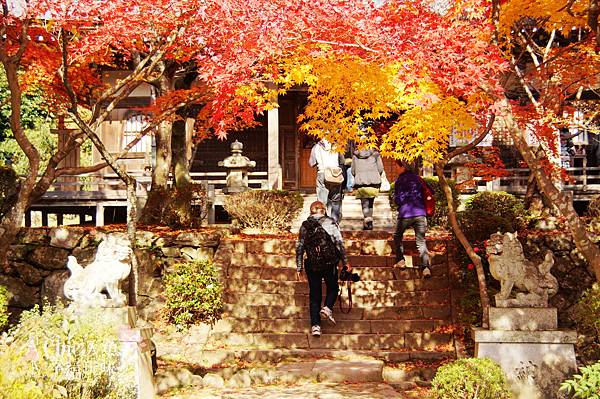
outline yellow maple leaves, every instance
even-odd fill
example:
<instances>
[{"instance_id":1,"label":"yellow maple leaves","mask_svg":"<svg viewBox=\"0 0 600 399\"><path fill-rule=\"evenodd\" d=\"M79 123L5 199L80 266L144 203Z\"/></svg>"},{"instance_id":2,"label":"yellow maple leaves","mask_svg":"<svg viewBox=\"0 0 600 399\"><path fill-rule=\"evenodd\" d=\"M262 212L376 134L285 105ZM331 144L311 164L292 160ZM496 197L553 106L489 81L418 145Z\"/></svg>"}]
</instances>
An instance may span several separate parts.
<instances>
[{"instance_id":1,"label":"yellow maple leaves","mask_svg":"<svg viewBox=\"0 0 600 399\"><path fill-rule=\"evenodd\" d=\"M277 83L286 88L296 85L307 85L309 90L308 104L299 120L303 132L320 138L324 137L336 145L342 152L348 140L354 140L360 147L376 148L385 156L410 161L420 157L427 163L435 162L446 154L450 135L453 131L466 131L476 126L467 104L453 97L446 97L436 85L426 78L416 81L409 81L401 74L405 66L402 61L389 65L381 65L351 57L307 57L300 60L297 56L280 63L281 73ZM387 132L375 131L369 122L387 120L391 117L395 118Z\"/></svg>"}]
</instances>

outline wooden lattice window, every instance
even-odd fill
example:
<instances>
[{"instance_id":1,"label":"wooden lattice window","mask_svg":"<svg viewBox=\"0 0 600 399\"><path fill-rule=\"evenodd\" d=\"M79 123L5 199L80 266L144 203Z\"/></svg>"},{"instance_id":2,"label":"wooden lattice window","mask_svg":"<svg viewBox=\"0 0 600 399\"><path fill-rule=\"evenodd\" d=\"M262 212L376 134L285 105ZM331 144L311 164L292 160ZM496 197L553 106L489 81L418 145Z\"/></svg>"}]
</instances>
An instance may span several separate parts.
<instances>
[{"instance_id":1,"label":"wooden lattice window","mask_svg":"<svg viewBox=\"0 0 600 399\"><path fill-rule=\"evenodd\" d=\"M147 126L149 120L148 116L140 113L130 113L124 123L122 141L122 148L124 148L136 138ZM131 152L145 153L151 150L151 133L148 133L138 141L130 151Z\"/></svg>"}]
</instances>

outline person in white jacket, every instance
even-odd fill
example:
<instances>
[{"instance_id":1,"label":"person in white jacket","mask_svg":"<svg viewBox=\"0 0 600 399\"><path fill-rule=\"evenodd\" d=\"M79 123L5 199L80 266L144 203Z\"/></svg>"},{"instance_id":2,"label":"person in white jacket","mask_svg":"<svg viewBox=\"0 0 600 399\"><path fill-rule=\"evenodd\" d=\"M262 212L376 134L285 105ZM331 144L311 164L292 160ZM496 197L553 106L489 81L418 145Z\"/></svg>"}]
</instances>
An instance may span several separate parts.
<instances>
[{"instance_id":1,"label":"person in white jacket","mask_svg":"<svg viewBox=\"0 0 600 399\"><path fill-rule=\"evenodd\" d=\"M343 196L342 190L343 184L335 185L330 185L325 182L324 174L325 168L338 167L342 166L344 163L343 155L336 152L331 144L327 140L323 138L316 144L312 148L309 160L309 166L317 168L316 189L317 199L327 205L327 214L338 223L341 221L341 208Z\"/></svg>"}]
</instances>

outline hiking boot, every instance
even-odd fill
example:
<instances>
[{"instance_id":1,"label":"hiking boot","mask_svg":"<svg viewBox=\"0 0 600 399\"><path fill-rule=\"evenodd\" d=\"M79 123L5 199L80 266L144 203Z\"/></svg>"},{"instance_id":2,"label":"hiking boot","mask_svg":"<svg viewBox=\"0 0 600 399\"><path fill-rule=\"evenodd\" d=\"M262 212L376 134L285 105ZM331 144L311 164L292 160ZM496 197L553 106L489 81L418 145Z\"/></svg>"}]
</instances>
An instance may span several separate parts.
<instances>
[{"instance_id":1,"label":"hiking boot","mask_svg":"<svg viewBox=\"0 0 600 399\"><path fill-rule=\"evenodd\" d=\"M321 317L326 319L334 325L336 324L336 322L333 316L332 310L330 309L326 306L325 306L321 309L320 313Z\"/></svg>"},{"instance_id":2,"label":"hiking boot","mask_svg":"<svg viewBox=\"0 0 600 399\"><path fill-rule=\"evenodd\" d=\"M394 264L394 267L401 268L405 268L406 266L405 260L403 259L399 261Z\"/></svg>"},{"instance_id":3,"label":"hiking boot","mask_svg":"<svg viewBox=\"0 0 600 399\"><path fill-rule=\"evenodd\" d=\"M426 267L422 269L422 277L426 279L431 278L431 271L429 267Z\"/></svg>"},{"instance_id":4,"label":"hiking boot","mask_svg":"<svg viewBox=\"0 0 600 399\"><path fill-rule=\"evenodd\" d=\"M312 336L318 337L321 336L321 327L317 325L311 327L311 332Z\"/></svg>"}]
</instances>

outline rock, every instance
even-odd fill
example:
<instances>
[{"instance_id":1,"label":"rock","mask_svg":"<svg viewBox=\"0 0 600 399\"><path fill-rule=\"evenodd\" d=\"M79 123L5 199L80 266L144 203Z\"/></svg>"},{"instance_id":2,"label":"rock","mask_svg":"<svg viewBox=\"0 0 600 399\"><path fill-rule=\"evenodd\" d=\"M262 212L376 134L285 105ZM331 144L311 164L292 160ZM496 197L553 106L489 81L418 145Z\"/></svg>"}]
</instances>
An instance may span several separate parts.
<instances>
[{"instance_id":1,"label":"rock","mask_svg":"<svg viewBox=\"0 0 600 399\"><path fill-rule=\"evenodd\" d=\"M85 230L78 228L71 228L59 227L51 229L50 234L50 245L54 247L62 248L67 249L72 249L76 247L82 238L85 234Z\"/></svg>"},{"instance_id":2,"label":"rock","mask_svg":"<svg viewBox=\"0 0 600 399\"><path fill-rule=\"evenodd\" d=\"M175 244L196 247L217 247L220 239L220 234L208 232L183 232L177 236L175 240Z\"/></svg>"},{"instance_id":3,"label":"rock","mask_svg":"<svg viewBox=\"0 0 600 399\"><path fill-rule=\"evenodd\" d=\"M73 250L72 254L78 261L82 265L86 265L90 263L94 260L97 250L97 246L88 246L84 248L78 247Z\"/></svg>"},{"instance_id":4,"label":"rock","mask_svg":"<svg viewBox=\"0 0 600 399\"><path fill-rule=\"evenodd\" d=\"M28 253L30 249L30 246L24 245L11 245L8 251L7 256L9 260L15 260L20 261L26 259Z\"/></svg>"},{"instance_id":5,"label":"rock","mask_svg":"<svg viewBox=\"0 0 600 399\"><path fill-rule=\"evenodd\" d=\"M156 373L155 378L157 390L158 394L164 393L171 389L176 388L192 385L194 375L188 370L184 368L174 369L160 370Z\"/></svg>"},{"instance_id":6,"label":"rock","mask_svg":"<svg viewBox=\"0 0 600 399\"><path fill-rule=\"evenodd\" d=\"M55 270L66 269L67 258L69 254L67 250L58 248L46 247L38 247L29 254L28 260L35 265L47 270Z\"/></svg>"},{"instance_id":7,"label":"rock","mask_svg":"<svg viewBox=\"0 0 600 399\"><path fill-rule=\"evenodd\" d=\"M40 292L39 288L27 286L22 280L12 277L0 275L0 285L4 286L9 291L9 306L25 309L31 308L40 302Z\"/></svg>"},{"instance_id":8,"label":"rock","mask_svg":"<svg viewBox=\"0 0 600 399\"><path fill-rule=\"evenodd\" d=\"M204 385L203 377L199 375L192 375L192 381L191 385L192 385L197 388L202 388Z\"/></svg>"},{"instance_id":9,"label":"rock","mask_svg":"<svg viewBox=\"0 0 600 399\"><path fill-rule=\"evenodd\" d=\"M410 371L400 368L384 367L382 370L382 378L384 382L394 385L397 384L404 384L409 382L413 383L419 379L418 368Z\"/></svg>"},{"instance_id":10,"label":"rock","mask_svg":"<svg viewBox=\"0 0 600 399\"><path fill-rule=\"evenodd\" d=\"M40 271L32 266L26 263L20 262L13 263L13 264L22 280L27 284L36 286L41 284L44 278L44 277Z\"/></svg>"},{"instance_id":11,"label":"rock","mask_svg":"<svg viewBox=\"0 0 600 399\"><path fill-rule=\"evenodd\" d=\"M103 241L106 237L106 233L98 231L94 229L90 231L89 232L89 233L82 238L80 243L79 246L81 248L93 247L97 247L101 241Z\"/></svg>"},{"instance_id":12,"label":"rock","mask_svg":"<svg viewBox=\"0 0 600 399\"><path fill-rule=\"evenodd\" d=\"M220 375L212 373L208 373L203 377L203 381L204 387L218 388L222 388L226 385L223 379Z\"/></svg>"},{"instance_id":13,"label":"rock","mask_svg":"<svg viewBox=\"0 0 600 399\"><path fill-rule=\"evenodd\" d=\"M70 272L68 270L55 272L46 277L42 285L40 294L42 299L47 299L49 303L55 305L59 300L63 303L68 303L69 301L65 296L63 290L65 281L69 278Z\"/></svg>"},{"instance_id":14,"label":"rock","mask_svg":"<svg viewBox=\"0 0 600 399\"><path fill-rule=\"evenodd\" d=\"M153 232L146 231L142 231L138 230L136 233L136 241L137 246L142 247L151 247L156 238L156 237Z\"/></svg>"},{"instance_id":15,"label":"rock","mask_svg":"<svg viewBox=\"0 0 600 399\"><path fill-rule=\"evenodd\" d=\"M568 252L572 250L573 246L572 238L566 234L562 234L551 239L548 239L547 243L549 247L553 252L566 251Z\"/></svg>"},{"instance_id":16,"label":"rock","mask_svg":"<svg viewBox=\"0 0 600 399\"><path fill-rule=\"evenodd\" d=\"M226 384L227 387L236 388L246 388L251 386L252 384L251 376L247 370L240 370L229 379Z\"/></svg>"},{"instance_id":17,"label":"rock","mask_svg":"<svg viewBox=\"0 0 600 399\"><path fill-rule=\"evenodd\" d=\"M172 258L181 256L181 252L179 248L177 247L162 247L161 250L164 256Z\"/></svg>"},{"instance_id":18,"label":"rock","mask_svg":"<svg viewBox=\"0 0 600 399\"><path fill-rule=\"evenodd\" d=\"M251 369L248 371L251 379L254 384L261 384L266 385L272 383L274 379L274 374L273 370L265 369Z\"/></svg>"},{"instance_id":19,"label":"rock","mask_svg":"<svg viewBox=\"0 0 600 399\"><path fill-rule=\"evenodd\" d=\"M23 244L43 244L49 242L49 229L45 228L22 228L19 234L17 241Z\"/></svg>"},{"instance_id":20,"label":"rock","mask_svg":"<svg viewBox=\"0 0 600 399\"><path fill-rule=\"evenodd\" d=\"M197 248L189 247L182 247L181 250L181 255L183 259L188 260L193 260L212 259L214 255L214 248L201 247Z\"/></svg>"}]
</instances>

